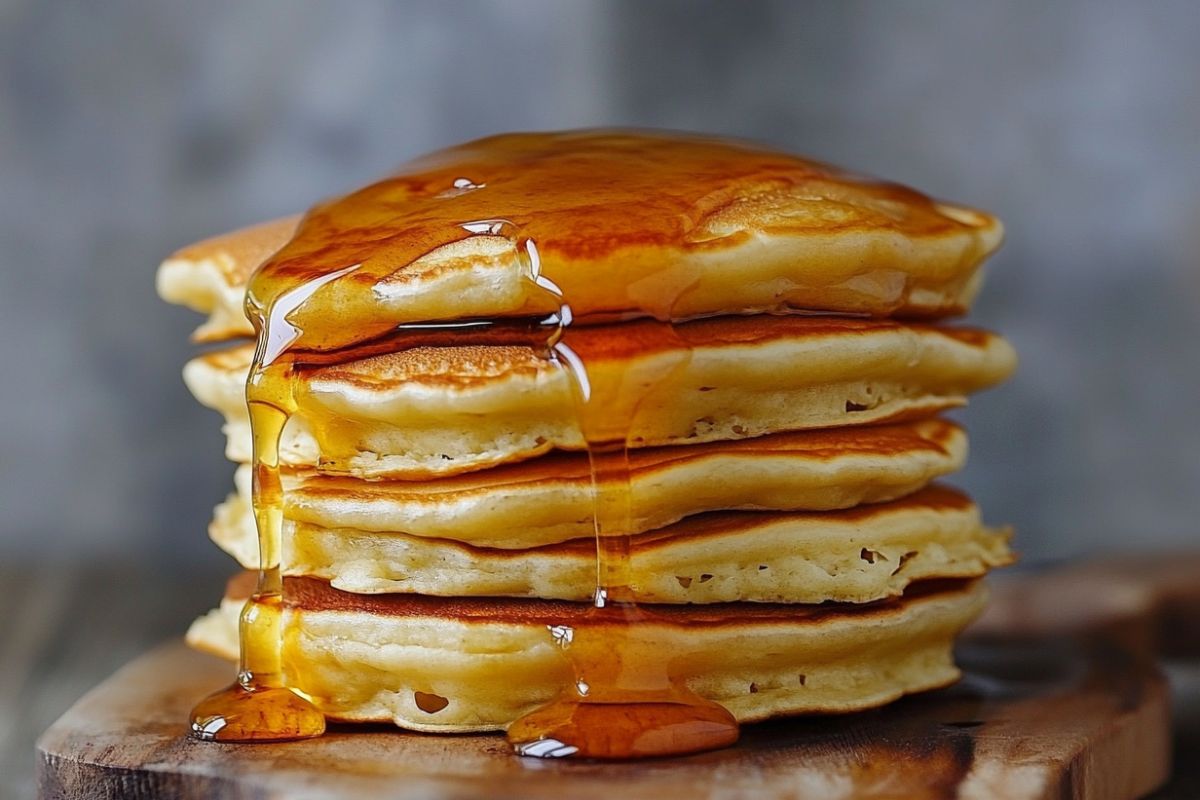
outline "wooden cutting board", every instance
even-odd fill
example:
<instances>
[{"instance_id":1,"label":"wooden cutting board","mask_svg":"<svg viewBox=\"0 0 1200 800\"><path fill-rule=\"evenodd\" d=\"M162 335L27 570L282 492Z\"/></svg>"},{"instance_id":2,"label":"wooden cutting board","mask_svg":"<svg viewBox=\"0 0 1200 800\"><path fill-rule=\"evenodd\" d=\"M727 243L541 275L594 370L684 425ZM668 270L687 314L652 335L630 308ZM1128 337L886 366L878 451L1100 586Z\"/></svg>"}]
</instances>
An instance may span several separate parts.
<instances>
[{"instance_id":1,"label":"wooden cutting board","mask_svg":"<svg viewBox=\"0 0 1200 800\"><path fill-rule=\"evenodd\" d=\"M185 736L183 722L193 701L230 680L230 665L172 641L134 661L84 697L43 735L39 743L39 791L42 798L316 798L339 797L422 798L693 798L750 796L766 798L1021 798L1135 798L1147 794L1166 779L1171 759L1167 686L1151 655L1162 645L1197 641L1177 633L1200 618L1200 560L1193 558L1138 565L1110 564L1012 579L999 584L993 608L958 649L965 679L952 688L904 700L878 711L839 717L811 717L747 726L736 748L679 759L617 764L524 760L509 755L499 735L436 736L405 733L391 728L335 726L321 739L287 744L236 746L196 742Z\"/></svg>"}]
</instances>

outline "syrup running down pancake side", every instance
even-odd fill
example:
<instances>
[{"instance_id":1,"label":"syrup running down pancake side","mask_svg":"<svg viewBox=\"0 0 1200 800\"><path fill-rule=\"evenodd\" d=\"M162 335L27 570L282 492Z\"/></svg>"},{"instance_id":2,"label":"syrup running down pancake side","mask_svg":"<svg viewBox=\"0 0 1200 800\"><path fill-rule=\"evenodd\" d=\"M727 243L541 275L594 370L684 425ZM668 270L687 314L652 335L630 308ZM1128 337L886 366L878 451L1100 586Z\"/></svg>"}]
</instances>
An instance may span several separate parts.
<instances>
[{"instance_id":1,"label":"syrup running down pancake side","mask_svg":"<svg viewBox=\"0 0 1200 800\"><path fill-rule=\"evenodd\" d=\"M673 327L698 312L857 312L863 307L894 309L911 299L885 244L868 241L861 253L879 260L858 266L853 282L827 286L832 305L791 309L786 290L768 307L714 309L703 256L752 243L753 235L736 225L748 200L770 227L803 233L804 224L771 205L781 197L833 205L865 201L873 216L859 226L958 240L946 262L970 274L987 249L975 230L983 224L902 187L872 183L805 160L748 145L690 136L598 131L493 137L424 157L384 181L315 208L303 219L290 242L253 274L246 295L247 312L257 333L257 349L245 392L253 428L253 503L261 553L257 587L240 619L241 663L237 682L196 706L191 723L195 736L220 741L288 740L321 734L324 718L300 687L285 687L280 661L280 550L283 500L278 448L281 431L295 410L295 388L310 368L414 348L514 344L530 345L569 376L592 473L597 561L594 626L548 625L548 635L566 650L575 678L556 701L512 723L507 734L517 753L528 756L619 758L681 754L726 746L737 739L737 722L726 709L691 692L671 671L670 660L638 633L649 612L637 606L629 575L631 521L628 446L636 414L668 377L687 365L691 351ZM563 341L566 327L639 316L657 318L656 334L675 358L627 375L601 392L589 381L589 363ZM425 286L458 270L460 291L442 299L421 295ZM612 263L616 279L571 271L583 264ZM838 230L837 220L820 219L823 234ZM474 307L492 309L488 316L471 315ZM317 428L334 420L305 419Z\"/></svg>"}]
</instances>

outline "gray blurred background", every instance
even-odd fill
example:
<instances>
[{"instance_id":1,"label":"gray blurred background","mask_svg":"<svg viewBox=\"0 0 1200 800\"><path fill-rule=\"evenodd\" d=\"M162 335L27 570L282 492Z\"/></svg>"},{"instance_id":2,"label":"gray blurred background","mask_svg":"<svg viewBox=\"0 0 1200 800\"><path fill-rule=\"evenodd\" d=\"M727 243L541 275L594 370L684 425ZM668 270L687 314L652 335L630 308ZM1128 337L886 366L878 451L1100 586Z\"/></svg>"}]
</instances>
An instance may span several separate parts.
<instances>
[{"instance_id":1,"label":"gray blurred background","mask_svg":"<svg viewBox=\"0 0 1200 800\"><path fill-rule=\"evenodd\" d=\"M974 320L1011 336L1024 361L1010 385L979 397L965 416L973 435L973 462L961 482L979 498L990 521L1015 523L1019 548L1033 564L1117 549L1182 547L1200 542L1200 6L1194 2L845 2L707 2L679 0L317 1L0 0L0 586L0 798L33 796L33 738L101 677L183 627L214 601L232 562L206 541L211 508L231 487L217 415L192 401L179 378L198 316L155 298L153 272L165 254L198 238L285 213L355 187L423 151L494 132L620 124L694 129L757 138L995 211L1008 223L1009 242L996 258Z\"/></svg>"},{"instance_id":2,"label":"gray blurred background","mask_svg":"<svg viewBox=\"0 0 1200 800\"><path fill-rule=\"evenodd\" d=\"M966 418L973 432L973 460L962 482L979 497L990 520L1016 524L1019 548L1033 561L1096 551L1197 542L1200 514L1200 157L1200 6L1194 3L724 2L513 0L505 2L0 2L0 560L125 559L214 570L229 565L205 539L210 509L231 487L217 416L192 402L178 378L198 316L156 300L152 276L161 257L191 240L303 207L360 184L421 151L497 131L623 124L695 129L757 138L996 211L1011 231L973 319L1008 334L1024 357L1012 384L977 399Z\"/></svg>"}]
</instances>

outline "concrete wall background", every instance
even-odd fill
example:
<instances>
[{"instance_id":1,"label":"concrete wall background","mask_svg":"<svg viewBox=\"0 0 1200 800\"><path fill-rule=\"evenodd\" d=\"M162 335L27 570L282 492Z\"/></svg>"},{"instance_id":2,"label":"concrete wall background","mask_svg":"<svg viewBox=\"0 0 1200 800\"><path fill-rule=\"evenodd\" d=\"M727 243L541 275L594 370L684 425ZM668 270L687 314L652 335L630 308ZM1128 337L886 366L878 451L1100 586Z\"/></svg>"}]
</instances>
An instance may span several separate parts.
<instances>
[{"instance_id":1,"label":"concrete wall background","mask_svg":"<svg viewBox=\"0 0 1200 800\"><path fill-rule=\"evenodd\" d=\"M1011 231L973 320L1009 334L1023 355L1022 371L1010 386L977 399L966 418L973 432L973 462L961 481L978 496L991 520L1016 523L1020 548L1032 559L1200 540L1200 172L1200 8L1190 3L739 2L514 0L495 2L52 2L0 1L0 558L161 555L170 559L220 561L203 534L211 507L230 487L217 418L191 401L178 378L195 315L157 302L151 278L161 256L199 237L302 207L355 185L424 150L496 131L620 124L691 128L763 139L996 211Z\"/></svg>"}]
</instances>

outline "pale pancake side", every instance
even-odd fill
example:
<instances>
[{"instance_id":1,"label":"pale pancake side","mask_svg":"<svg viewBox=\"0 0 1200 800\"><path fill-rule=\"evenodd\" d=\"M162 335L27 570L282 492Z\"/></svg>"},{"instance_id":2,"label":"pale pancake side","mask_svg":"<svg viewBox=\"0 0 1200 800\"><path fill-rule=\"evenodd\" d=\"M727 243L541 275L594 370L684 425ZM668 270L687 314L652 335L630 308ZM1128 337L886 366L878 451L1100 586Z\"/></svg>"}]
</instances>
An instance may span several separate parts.
<instances>
[{"instance_id":1,"label":"pale pancake side","mask_svg":"<svg viewBox=\"0 0 1200 800\"><path fill-rule=\"evenodd\" d=\"M630 456L631 533L657 529L694 514L718 510L826 510L896 499L962 467L968 450L966 432L950 422L936 418L896 424L774 434L755 439L635 450ZM559 452L516 464L426 481L364 481L353 478L285 473L285 517L327 528L344 528L450 539L482 547L528 548L592 535L594 496L586 454ZM242 541L254 531L250 507L250 469L242 464L235 475L236 493L218 508L211 532L218 544L238 557L245 566L254 566L258 556L252 542ZM601 487L609 487L612 476L601 474Z\"/></svg>"},{"instance_id":2,"label":"pale pancake side","mask_svg":"<svg viewBox=\"0 0 1200 800\"><path fill-rule=\"evenodd\" d=\"M751 317L707 320L680 327L689 342L682 348L641 334L658 328L637 323L615 336L609 327L580 329L573 342L586 353L593 393L612 398L614 421L626 413L619 406L636 398L617 389L631 375L653 375L662 378L641 401L631 429L633 447L743 439L781 431L872 424L926 416L964 403L967 395L1003 380L1016 365L1012 348L1000 337L980 331L865 320ZM510 347L421 348L307 372L298 383L298 413L284 434L282 458L290 466L322 465L322 471L367 477L417 479L467 472L540 455L555 449L580 450L584 443L576 422L570 379L556 362L537 357L532 350ZM185 379L199 401L225 414L229 457L247 462L250 442L243 386L253 348L245 346L195 358L185 369Z\"/></svg>"},{"instance_id":3,"label":"pale pancake side","mask_svg":"<svg viewBox=\"0 0 1200 800\"><path fill-rule=\"evenodd\" d=\"M713 603L741 601L775 603L869 602L902 593L911 582L935 578L977 577L1012 560L1006 531L996 532L983 527L977 507L962 494L934 486L897 501L832 512L714 512L691 517L667 527L635 536L632 542L631 581L638 601L656 603ZM318 576L342 590L364 594L401 592L438 596L505 596L586 601L595 593L596 547L593 537L521 550L474 547L457 541L286 522L282 564L285 574ZM255 541L241 528L238 549L249 550Z\"/></svg>"},{"instance_id":4,"label":"pale pancake side","mask_svg":"<svg viewBox=\"0 0 1200 800\"><path fill-rule=\"evenodd\" d=\"M156 275L156 286L159 296L168 302L185 306L210 316L193 334L193 341L208 342L243 336L253 336L253 328L244 311L246 284L250 273L288 241L300 220L298 215L263 223L200 241L176 252L162 263Z\"/></svg>"},{"instance_id":5,"label":"pale pancake side","mask_svg":"<svg viewBox=\"0 0 1200 800\"><path fill-rule=\"evenodd\" d=\"M595 635L586 612L543 601L478 600L467 606L461 601L402 595L363 597L341 593L310 579L288 579L284 589L292 604L285 613L284 662L289 681L309 693L331 719L393 723L403 728L434 733L500 730L522 714L551 700L570 679L570 666L549 628L567 623L575 636ZM915 589L903 598L866 606L786 607L739 604L680 608L636 630L633 648L662 661L693 690L726 706L742 723L804 713L850 712L884 705L904 695L948 685L960 676L951 656L954 638L982 609L987 592L980 581ZM239 601L231 599L192 626L187 639L194 646L234 658ZM449 701L437 711L427 702L431 697Z\"/></svg>"}]
</instances>

